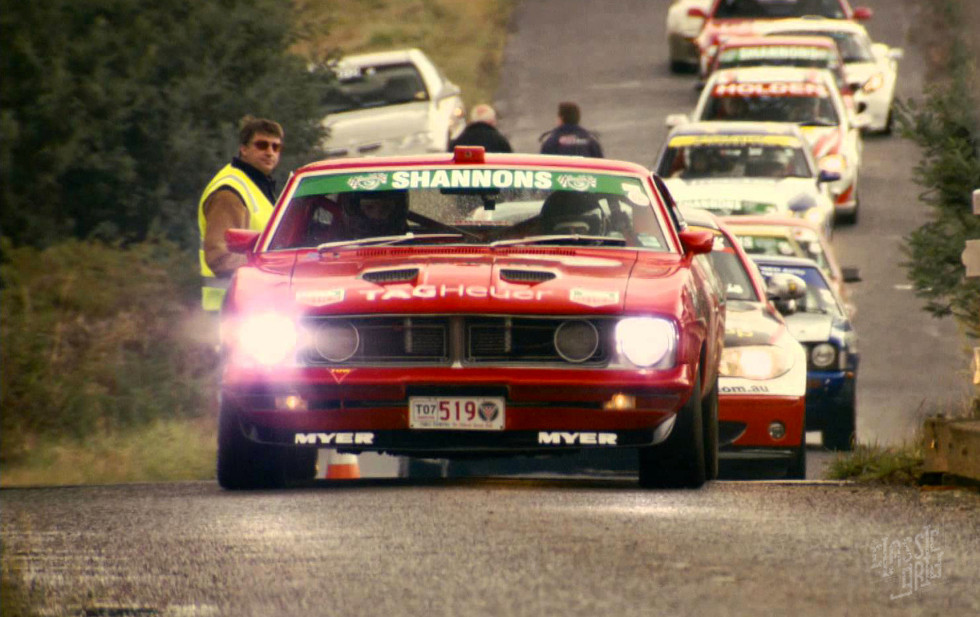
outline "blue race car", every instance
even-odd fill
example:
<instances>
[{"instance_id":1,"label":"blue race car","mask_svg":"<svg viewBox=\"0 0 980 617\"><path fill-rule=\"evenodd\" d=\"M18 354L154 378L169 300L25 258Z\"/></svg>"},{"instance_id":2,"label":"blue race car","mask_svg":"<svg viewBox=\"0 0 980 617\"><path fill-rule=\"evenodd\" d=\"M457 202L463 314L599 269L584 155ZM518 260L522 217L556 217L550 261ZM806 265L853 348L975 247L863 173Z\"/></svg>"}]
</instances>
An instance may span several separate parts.
<instances>
[{"instance_id":1,"label":"blue race car","mask_svg":"<svg viewBox=\"0 0 980 617\"><path fill-rule=\"evenodd\" d=\"M854 443L856 419L856 383L859 360L856 334L844 304L832 285L815 262L805 258L751 255L765 278L781 273L795 275L803 279L807 287L806 297L796 300L796 311L786 315L786 322L792 334L807 348L806 429L822 431L823 447L835 450L850 450Z\"/></svg>"}]
</instances>

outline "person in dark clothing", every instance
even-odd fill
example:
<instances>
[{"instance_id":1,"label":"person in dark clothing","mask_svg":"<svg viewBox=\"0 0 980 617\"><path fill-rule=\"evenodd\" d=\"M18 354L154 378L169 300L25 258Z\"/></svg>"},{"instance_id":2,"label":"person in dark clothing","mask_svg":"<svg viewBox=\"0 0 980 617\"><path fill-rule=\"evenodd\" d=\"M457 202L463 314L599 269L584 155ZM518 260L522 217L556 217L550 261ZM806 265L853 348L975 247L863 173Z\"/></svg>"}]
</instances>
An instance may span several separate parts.
<instances>
[{"instance_id":1,"label":"person in dark clothing","mask_svg":"<svg viewBox=\"0 0 980 617\"><path fill-rule=\"evenodd\" d=\"M497 120L496 113L490 105L480 104L475 106L471 112L470 123L458 137L450 142L448 150L452 151L457 145L468 146L483 146L486 152L501 152L508 153L513 152L511 145L505 136L496 128Z\"/></svg>"},{"instance_id":2,"label":"person in dark clothing","mask_svg":"<svg viewBox=\"0 0 980 617\"><path fill-rule=\"evenodd\" d=\"M541 135L538 140L543 142L540 150L541 154L551 154L580 156L600 158L604 157L602 149L595 135L579 125L581 113L577 104L570 102L561 102L558 108L558 116L559 124L556 128Z\"/></svg>"}]
</instances>

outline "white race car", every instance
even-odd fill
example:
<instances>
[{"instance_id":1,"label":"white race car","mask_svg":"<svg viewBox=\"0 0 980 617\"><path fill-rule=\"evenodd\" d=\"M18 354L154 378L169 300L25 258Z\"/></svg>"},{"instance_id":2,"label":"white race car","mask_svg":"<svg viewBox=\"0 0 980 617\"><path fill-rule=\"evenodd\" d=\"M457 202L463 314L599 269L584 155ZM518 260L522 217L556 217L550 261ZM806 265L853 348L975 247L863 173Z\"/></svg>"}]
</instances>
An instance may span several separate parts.
<instances>
[{"instance_id":1,"label":"white race car","mask_svg":"<svg viewBox=\"0 0 980 617\"><path fill-rule=\"evenodd\" d=\"M869 131L890 133L893 125L893 104L895 96L898 66L898 60L903 57L903 49L890 47L883 43L874 43L863 26L851 21L809 18L780 20L763 25L762 34L769 35L802 34L828 36L836 42L844 63L845 77L854 94L854 100L858 111L865 111L870 118Z\"/></svg>"},{"instance_id":2,"label":"white race car","mask_svg":"<svg viewBox=\"0 0 980 617\"><path fill-rule=\"evenodd\" d=\"M853 223L857 221L859 204L858 178L863 144L860 131L870 121L866 113L856 114L846 106L832 75L825 69L786 67L753 67L716 71L709 79L690 119L681 113L667 116L667 126L672 127L690 121L742 121L791 123L801 127L820 169L837 175L839 179L830 184L837 219Z\"/></svg>"},{"instance_id":3,"label":"white race car","mask_svg":"<svg viewBox=\"0 0 980 617\"><path fill-rule=\"evenodd\" d=\"M324 144L327 158L415 154L447 151L450 140L458 136L465 126L465 113L459 87L448 80L423 52L417 49L401 50L346 56L330 67L337 76L336 86L325 101L329 113L322 122L331 131Z\"/></svg>"},{"instance_id":4,"label":"white race car","mask_svg":"<svg viewBox=\"0 0 980 617\"><path fill-rule=\"evenodd\" d=\"M700 122L682 125L671 131L659 155L655 170L664 180L674 199L679 206L705 209L719 216L744 215L771 215L792 216L809 221L829 237L834 219L834 207L827 185L839 176L818 170L805 138L800 129L791 124L744 122Z\"/></svg>"},{"instance_id":5,"label":"white race car","mask_svg":"<svg viewBox=\"0 0 980 617\"><path fill-rule=\"evenodd\" d=\"M695 41L705 22L703 15L690 15L690 9L699 9L705 14L710 8L713 0L675 0L668 9L666 24L666 34L670 67L673 72L691 71L696 70L700 57L700 51Z\"/></svg>"}]
</instances>

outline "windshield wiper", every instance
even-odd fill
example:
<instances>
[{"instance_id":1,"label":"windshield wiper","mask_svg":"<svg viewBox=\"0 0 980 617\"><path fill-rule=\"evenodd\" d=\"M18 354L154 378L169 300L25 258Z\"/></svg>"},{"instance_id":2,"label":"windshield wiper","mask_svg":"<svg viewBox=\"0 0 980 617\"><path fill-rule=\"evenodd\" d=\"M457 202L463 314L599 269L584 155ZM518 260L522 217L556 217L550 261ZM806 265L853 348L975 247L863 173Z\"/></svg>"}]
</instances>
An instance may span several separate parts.
<instances>
[{"instance_id":1,"label":"windshield wiper","mask_svg":"<svg viewBox=\"0 0 980 617\"><path fill-rule=\"evenodd\" d=\"M552 235L532 236L523 238L506 240L499 240L488 244L491 248L503 246L510 246L544 244L558 244L571 243L587 245L603 245L626 246L626 238L619 238L602 236L571 234L566 235Z\"/></svg>"},{"instance_id":2,"label":"windshield wiper","mask_svg":"<svg viewBox=\"0 0 980 617\"><path fill-rule=\"evenodd\" d=\"M402 235L373 237L354 240L346 240L323 243L317 246L318 252L324 252L333 249L340 249L358 246L387 246L416 241L461 239L464 235L452 233L415 234L410 232Z\"/></svg>"}]
</instances>

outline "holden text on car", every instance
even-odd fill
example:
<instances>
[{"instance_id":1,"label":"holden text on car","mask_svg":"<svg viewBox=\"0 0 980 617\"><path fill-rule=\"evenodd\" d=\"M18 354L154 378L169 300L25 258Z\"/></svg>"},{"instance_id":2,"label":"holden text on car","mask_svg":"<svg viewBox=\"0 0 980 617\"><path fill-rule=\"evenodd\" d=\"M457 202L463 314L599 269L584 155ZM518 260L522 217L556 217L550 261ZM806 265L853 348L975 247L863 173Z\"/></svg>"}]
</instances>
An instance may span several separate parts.
<instances>
[{"instance_id":1,"label":"holden text on car","mask_svg":"<svg viewBox=\"0 0 980 617\"><path fill-rule=\"evenodd\" d=\"M223 310L224 363L217 478L227 489L277 485L290 472L311 475L311 452L320 447L439 458L555 453L582 448L637 448L640 485L700 487L717 466L716 414L717 370L724 334L724 304L709 267L695 256L711 251L712 235L681 228L674 207L647 170L632 163L573 157L485 154L482 148L459 147L453 154L318 162L294 172L264 233L228 232L230 243L248 254L249 263L236 273Z\"/></svg>"}]
</instances>

